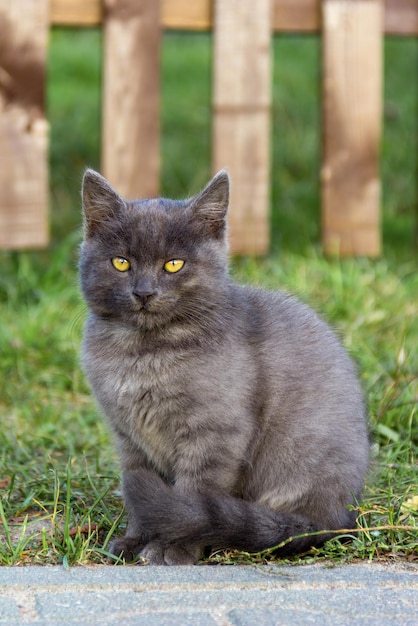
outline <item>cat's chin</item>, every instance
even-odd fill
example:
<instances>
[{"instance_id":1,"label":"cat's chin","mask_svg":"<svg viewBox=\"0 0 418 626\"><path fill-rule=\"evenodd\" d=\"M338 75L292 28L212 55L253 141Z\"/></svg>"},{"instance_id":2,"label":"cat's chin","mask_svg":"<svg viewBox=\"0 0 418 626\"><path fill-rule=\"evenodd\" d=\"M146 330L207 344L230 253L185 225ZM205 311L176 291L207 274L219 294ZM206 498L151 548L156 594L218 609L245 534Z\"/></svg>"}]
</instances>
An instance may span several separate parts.
<instances>
[{"instance_id":1,"label":"cat's chin","mask_svg":"<svg viewBox=\"0 0 418 626\"><path fill-rule=\"evenodd\" d=\"M137 329L145 331L151 331L157 328L161 329L169 325L173 316L172 312L159 309L146 308L142 307L131 311L125 318L129 325Z\"/></svg>"}]
</instances>

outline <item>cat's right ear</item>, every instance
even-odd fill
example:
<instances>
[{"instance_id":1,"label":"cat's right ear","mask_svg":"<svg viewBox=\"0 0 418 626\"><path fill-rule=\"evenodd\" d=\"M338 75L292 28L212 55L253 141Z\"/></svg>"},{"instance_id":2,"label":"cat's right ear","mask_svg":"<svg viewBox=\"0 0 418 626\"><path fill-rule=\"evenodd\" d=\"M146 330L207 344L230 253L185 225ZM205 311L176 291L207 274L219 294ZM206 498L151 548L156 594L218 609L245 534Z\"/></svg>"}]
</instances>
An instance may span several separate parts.
<instances>
[{"instance_id":1,"label":"cat's right ear","mask_svg":"<svg viewBox=\"0 0 418 626\"><path fill-rule=\"evenodd\" d=\"M116 215L124 209L125 205L124 201L105 178L95 171L91 169L87 169L83 177L82 190L82 198L84 221L84 234L86 238L93 236L100 224Z\"/></svg>"}]
</instances>

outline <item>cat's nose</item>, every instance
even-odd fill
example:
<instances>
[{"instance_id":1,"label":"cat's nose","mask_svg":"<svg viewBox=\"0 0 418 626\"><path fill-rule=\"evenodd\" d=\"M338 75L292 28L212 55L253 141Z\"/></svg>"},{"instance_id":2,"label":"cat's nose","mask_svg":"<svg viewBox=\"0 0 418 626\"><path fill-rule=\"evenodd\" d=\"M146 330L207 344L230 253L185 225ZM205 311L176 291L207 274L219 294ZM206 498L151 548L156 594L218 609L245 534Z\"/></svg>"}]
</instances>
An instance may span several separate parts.
<instances>
[{"instance_id":1,"label":"cat's nose","mask_svg":"<svg viewBox=\"0 0 418 626\"><path fill-rule=\"evenodd\" d=\"M150 280L140 280L133 290L132 292L136 299L143 305L147 304L151 299L151 298L157 294L157 290Z\"/></svg>"},{"instance_id":2,"label":"cat's nose","mask_svg":"<svg viewBox=\"0 0 418 626\"><path fill-rule=\"evenodd\" d=\"M137 288L133 290L133 294L135 297L142 305L146 305L152 297L156 295L156 289L154 289L150 287L151 288L142 288L144 289Z\"/></svg>"}]
</instances>

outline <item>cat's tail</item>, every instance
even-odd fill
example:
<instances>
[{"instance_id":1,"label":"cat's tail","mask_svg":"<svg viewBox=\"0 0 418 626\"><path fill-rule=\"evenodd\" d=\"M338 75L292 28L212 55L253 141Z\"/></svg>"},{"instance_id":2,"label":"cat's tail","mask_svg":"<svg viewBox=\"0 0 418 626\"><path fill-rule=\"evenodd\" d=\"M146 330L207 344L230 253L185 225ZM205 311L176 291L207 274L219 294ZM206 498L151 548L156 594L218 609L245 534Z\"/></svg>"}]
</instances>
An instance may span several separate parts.
<instances>
[{"instance_id":1,"label":"cat's tail","mask_svg":"<svg viewBox=\"0 0 418 626\"><path fill-rule=\"evenodd\" d=\"M183 492L167 484L154 472L147 470L140 470L126 473L124 479L124 488L129 517L135 519L150 541L160 541L166 544L194 545L201 547L225 548L236 549L248 552L258 552L275 546L279 555L289 555L303 552L314 546L322 545L331 535L320 532L323 530L302 515L278 512L256 503L226 495L213 493Z\"/></svg>"}]
</instances>

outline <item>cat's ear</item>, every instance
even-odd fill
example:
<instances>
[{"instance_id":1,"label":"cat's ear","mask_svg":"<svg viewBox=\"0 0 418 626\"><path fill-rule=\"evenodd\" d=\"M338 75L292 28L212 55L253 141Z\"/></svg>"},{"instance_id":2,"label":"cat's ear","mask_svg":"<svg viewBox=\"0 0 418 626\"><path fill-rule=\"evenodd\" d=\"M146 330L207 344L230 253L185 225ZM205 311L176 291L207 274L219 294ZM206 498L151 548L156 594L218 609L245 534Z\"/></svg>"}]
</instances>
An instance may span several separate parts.
<instances>
[{"instance_id":1,"label":"cat's ear","mask_svg":"<svg viewBox=\"0 0 418 626\"><path fill-rule=\"evenodd\" d=\"M226 229L226 218L229 202L229 177L227 171L224 169L218 172L200 193L191 200L191 209L193 213L193 218L206 226L214 237L218 238L222 236Z\"/></svg>"},{"instance_id":2,"label":"cat's ear","mask_svg":"<svg viewBox=\"0 0 418 626\"><path fill-rule=\"evenodd\" d=\"M82 198L84 221L84 233L86 238L91 237L103 222L113 217L123 210L125 206L124 201L105 178L95 171L91 169L87 169L83 177L82 190Z\"/></svg>"}]
</instances>

